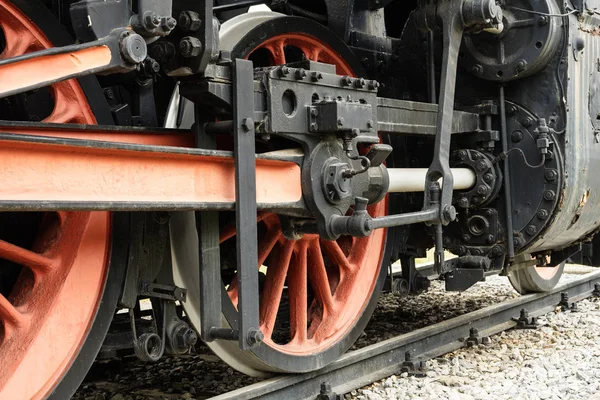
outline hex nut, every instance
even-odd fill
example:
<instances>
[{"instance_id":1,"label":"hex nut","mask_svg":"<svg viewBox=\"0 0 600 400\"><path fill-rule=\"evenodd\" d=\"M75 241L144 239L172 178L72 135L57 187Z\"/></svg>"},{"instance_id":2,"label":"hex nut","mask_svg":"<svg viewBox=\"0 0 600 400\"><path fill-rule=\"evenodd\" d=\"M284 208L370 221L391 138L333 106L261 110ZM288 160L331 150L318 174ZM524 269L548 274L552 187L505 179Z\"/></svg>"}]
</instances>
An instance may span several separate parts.
<instances>
[{"instance_id":1,"label":"hex nut","mask_svg":"<svg viewBox=\"0 0 600 400\"><path fill-rule=\"evenodd\" d=\"M200 18L199 14L193 11L182 11L179 16L179 27L182 31L189 32L195 32L199 30L203 21Z\"/></svg>"},{"instance_id":2,"label":"hex nut","mask_svg":"<svg viewBox=\"0 0 600 400\"><path fill-rule=\"evenodd\" d=\"M199 56L203 48L202 42L197 38L189 36L181 39L179 46L179 49L182 56L186 58L191 58Z\"/></svg>"},{"instance_id":3,"label":"hex nut","mask_svg":"<svg viewBox=\"0 0 600 400\"><path fill-rule=\"evenodd\" d=\"M351 195L351 187L349 178L343 178L343 172L349 169L349 165L341 162L334 162L327 167L325 177L325 189L327 198L333 202L337 202L343 200Z\"/></svg>"}]
</instances>

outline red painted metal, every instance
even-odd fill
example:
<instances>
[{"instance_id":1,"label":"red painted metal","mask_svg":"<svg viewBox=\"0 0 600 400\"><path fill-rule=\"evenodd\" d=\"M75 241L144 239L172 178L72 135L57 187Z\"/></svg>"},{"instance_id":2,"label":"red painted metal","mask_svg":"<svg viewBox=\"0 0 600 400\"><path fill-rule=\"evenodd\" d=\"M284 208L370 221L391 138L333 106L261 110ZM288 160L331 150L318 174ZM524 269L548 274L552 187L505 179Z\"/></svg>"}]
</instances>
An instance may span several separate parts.
<instances>
[{"instance_id":1,"label":"red painted metal","mask_svg":"<svg viewBox=\"0 0 600 400\"><path fill-rule=\"evenodd\" d=\"M20 264L24 267L17 282L9 296L0 296L0 399L44 399L68 369L83 343L93 320L104 288L108 265L110 237L110 214L102 212L61 212L46 214L33 248L27 249L5 242L0 242L0 257ZM7 0L0 0L0 23L6 39L6 47L0 57L4 58L52 47L50 42L31 20ZM54 111L44 122L96 124L96 120L77 81L69 80L51 87L54 98Z\"/></svg>"}]
</instances>

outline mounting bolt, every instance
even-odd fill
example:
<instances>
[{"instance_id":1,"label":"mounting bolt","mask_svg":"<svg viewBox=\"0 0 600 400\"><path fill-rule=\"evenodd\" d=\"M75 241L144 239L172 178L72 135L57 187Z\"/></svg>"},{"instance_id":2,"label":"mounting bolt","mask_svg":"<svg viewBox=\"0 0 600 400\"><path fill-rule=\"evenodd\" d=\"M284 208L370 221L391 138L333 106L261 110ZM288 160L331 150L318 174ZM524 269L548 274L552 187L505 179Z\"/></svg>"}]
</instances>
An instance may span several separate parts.
<instances>
[{"instance_id":1,"label":"mounting bolt","mask_svg":"<svg viewBox=\"0 0 600 400\"><path fill-rule=\"evenodd\" d=\"M352 78L348 76L345 76L341 78L341 84L344 86L351 86L353 82L353 78Z\"/></svg>"},{"instance_id":2,"label":"mounting bolt","mask_svg":"<svg viewBox=\"0 0 600 400\"><path fill-rule=\"evenodd\" d=\"M524 126L528 128L533 124L533 122L532 118L528 117L527 117L523 119L522 124Z\"/></svg>"},{"instance_id":3,"label":"mounting bolt","mask_svg":"<svg viewBox=\"0 0 600 400\"><path fill-rule=\"evenodd\" d=\"M546 190L543 195L544 199L548 201L552 201L555 199L556 195L554 191L550 190Z\"/></svg>"},{"instance_id":4,"label":"mounting bolt","mask_svg":"<svg viewBox=\"0 0 600 400\"><path fill-rule=\"evenodd\" d=\"M519 130L515 130L517 131L513 131L511 135L511 139L513 143L517 143L521 141L523 138L523 132Z\"/></svg>"},{"instance_id":5,"label":"mounting bolt","mask_svg":"<svg viewBox=\"0 0 600 400\"><path fill-rule=\"evenodd\" d=\"M314 82L316 82L323 79L323 75L322 73L317 71L318 72L312 72L311 75L311 80Z\"/></svg>"},{"instance_id":6,"label":"mounting bolt","mask_svg":"<svg viewBox=\"0 0 600 400\"><path fill-rule=\"evenodd\" d=\"M369 82L369 89L373 90L377 90L380 86L379 82L373 80Z\"/></svg>"},{"instance_id":7,"label":"mounting bolt","mask_svg":"<svg viewBox=\"0 0 600 400\"><path fill-rule=\"evenodd\" d=\"M547 169L545 172L545 178L549 181L554 181L558 176L558 174L556 170L552 169Z\"/></svg>"},{"instance_id":8,"label":"mounting bolt","mask_svg":"<svg viewBox=\"0 0 600 400\"><path fill-rule=\"evenodd\" d=\"M491 234L487 236L487 244L493 244L495 241L494 235L491 235Z\"/></svg>"},{"instance_id":9,"label":"mounting bolt","mask_svg":"<svg viewBox=\"0 0 600 400\"><path fill-rule=\"evenodd\" d=\"M310 130L314 132L316 132L318 130L318 126L317 123L311 123L310 126Z\"/></svg>"},{"instance_id":10,"label":"mounting bolt","mask_svg":"<svg viewBox=\"0 0 600 400\"><path fill-rule=\"evenodd\" d=\"M463 234L461 237L461 238L464 242L468 242L471 238L472 237L468 234Z\"/></svg>"},{"instance_id":11,"label":"mounting bolt","mask_svg":"<svg viewBox=\"0 0 600 400\"><path fill-rule=\"evenodd\" d=\"M150 31L160 26L161 21L160 20L159 16L154 12L150 11L146 11L143 15L143 25L146 30Z\"/></svg>"},{"instance_id":12,"label":"mounting bolt","mask_svg":"<svg viewBox=\"0 0 600 400\"><path fill-rule=\"evenodd\" d=\"M483 74L483 69L482 65L478 64L474 64L470 69L470 72L473 74L478 76Z\"/></svg>"},{"instance_id":13,"label":"mounting bolt","mask_svg":"<svg viewBox=\"0 0 600 400\"><path fill-rule=\"evenodd\" d=\"M477 193L481 195L487 195L489 190L489 188L487 186L483 185L479 185L477 188Z\"/></svg>"},{"instance_id":14,"label":"mounting bolt","mask_svg":"<svg viewBox=\"0 0 600 400\"><path fill-rule=\"evenodd\" d=\"M468 208L469 206L469 202L467 198L463 197L462 197L458 199L457 204L460 208Z\"/></svg>"},{"instance_id":15,"label":"mounting bolt","mask_svg":"<svg viewBox=\"0 0 600 400\"><path fill-rule=\"evenodd\" d=\"M195 32L199 30L201 26L202 22L200 18L199 14L193 11L182 11L179 15L179 27L182 31L189 32Z\"/></svg>"},{"instance_id":16,"label":"mounting bolt","mask_svg":"<svg viewBox=\"0 0 600 400\"><path fill-rule=\"evenodd\" d=\"M374 124L372 120L368 120L367 123L367 128L371 129L372 127L373 129Z\"/></svg>"},{"instance_id":17,"label":"mounting bolt","mask_svg":"<svg viewBox=\"0 0 600 400\"><path fill-rule=\"evenodd\" d=\"M248 331L247 341L248 345L253 346L254 346L264 341L264 334L258 329L254 328L250 328Z\"/></svg>"},{"instance_id":18,"label":"mounting bolt","mask_svg":"<svg viewBox=\"0 0 600 400\"><path fill-rule=\"evenodd\" d=\"M527 65L528 65L527 61L523 59L522 59L518 61L515 68L517 73L519 73L523 72L527 69Z\"/></svg>"},{"instance_id":19,"label":"mounting bolt","mask_svg":"<svg viewBox=\"0 0 600 400\"><path fill-rule=\"evenodd\" d=\"M313 117L317 117L319 113L317 108L311 108L310 113L311 116Z\"/></svg>"},{"instance_id":20,"label":"mounting bolt","mask_svg":"<svg viewBox=\"0 0 600 400\"><path fill-rule=\"evenodd\" d=\"M537 227L534 225L529 225L526 229L526 233L529 235L534 235L537 231Z\"/></svg>"},{"instance_id":21,"label":"mounting bolt","mask_svg":"<svg viewBox=\"0 0 600 400\"><path fill-rule=\"evenodd\" d=\"M281 77L285 77L289 75L290 71L288 67L284 65L278 69L278 75Z\"/></svg>"},{"instance_id":22,"label":"mounting bolt","mask_svg":"<svg viewBox=\"0 0 600 400\"><path fill-rule=\"evenodd\" d=\"M177 21L173 18L169 16L166 16L161 18L161 27L165 32L169 32L173 30L177 25Z\"/></svg>"},{"instance_id":23,"label":"mounting bolt","mask_svg":"<svg viewBox=\"0 0 600 400\"><path fill-rule=\"evenodd\" d=\"M301 80L307 77L307 72L302 68L295 70L295 77L297 80Z\"/></svg>"},{"instance_id":24,"label":"mounting bolt","mask_svg":"<svg viewBox=\"0 0 600 400\"><path fill-rule=\"evenodd\" d=\"M549 214L547 210L545 209L540 209L537 214L537 218L541 220L544 220L548 218Z\"/></svg>"},{"instance_id":25,"label":"mounting bolt","mask_svg":"<svg viewBox=\"0 0 600 400\"><path fill-rule=\"evenodd\" d=\"M515 106L513 105L509 107L508 106L507 113L508 115L513 116L517 114L518 110L519 109Z\"/></svg>"},{"instance_id":26,"label":"mounting bolt","mask_svg":"<svg viewBox=\"0 0 600 400\"><path fill-rule=\"evenodd\" d=\"M443 213L443 215L446 220L446 221L450 222L455 220L457 215L457 213L455 207L450 205L448 205L444 208Z\"/></svg>"},{"instance_id":27,"label":"mounting bolt","mask_svg":"<svg viewBox=\"0 0 600 400\"><path fill-rule=\"evenodd\" d=\"M121 38L120 45L120 51L123 58L126 61L133 64L137 64L141 62L146 58L147 54L147 48L145 40L141 36L137 34L126 34Z\"/></svg>"},{"instance_id":28,"label":"mounting bolt","mask_svg":"<svg viewBox=\"0 0 600 400\"><path fill-rule=\"evenodd\" d=\"M484 161L478 161L476 165L476 168L478 172L483 172L487 170L488 168L488 166L486 162Z\"/></svg>"},{"instance_id":29,"label":"mounting bolt","mask_svg":"<svg viewBox=\"0 0 600 400\"><path fill-rule=\"evenodd\" d=\"M254 127L254 122L252 119L252 118L247 117L242 119L242 127L245 132L247 132L251 131Z\"/></svg>"},{"instance_id":30,"label":"mounting bolt","mask_svg":"<svg viewBox=\"0 0 600 400\"><path fill-rule=\"evenodd\" d=\"M548 21L548 17L546 16L538 16L537 21L539 26L543 26L547 25Z\"/></svg>"},{"instance_id":31,"label":"mounting bolt","mask_svg":"<svg viewBox=\"0 0 600 400\"><path fill-rule=\"evenodd\" d=\"M565 311L569 309L569 297L567 292L561 292L561 299L559 303L559 305L563 311Z\"/></svg>"},{"instance_id":32,"label":"mounting bolt","mask_svg":"<svg viewBox=\"0 0 600 400\"><path fill-rule=\"evenodd\" d=\"M491 173L486 173L483 177L484 181L487 183L491 183L493 181L494 177Z\"/></svg>"},{"instance_id":33,"label":"mounting bolt","mask_svg":"<svg viewBox=\"0 0 600 400\"><path fill-rule=\"evenodd\" d=\"M460 150L458 153L458 158L461 160L465 160L467 156L467 152L463 150Z\"/></svg>"},{"instance_id":34,"label":"mounting bolt","mask_svg":"<svg viewBox=\"0 0 600 400\"><path fill-rule=\"evenodd\" d=\"M343 127L345 121L343 117L339 117L337 121L338 126Z\"/></svg>"},{"instance_id":35,"label":"mounting bolt","mask_svg":"<svg viewBox=\"0 0 600 400\"><path fill-rule=\"evenodd\" d=\"M357 78L354 83L356 88L364 88L366 84L366 82L364 78Z\"/></svg>"},{"instance_id":36,"label":"mounting bolt","mask_svg":"<svg viewBox=\"0 0 600 400\"><path fill-rule=\"evenodd\" d=\"M181 55L185 58L191 58L196 57L199 55L203 48L202 42L197 38L190 36L181 39L179 44L179 48Z\"/></svg>"},{"instance_id":37,"label":"mounting bolt","mask_svg":"<svg viewBox=\"0 0 600 400\"><path fill-rule=\"evenodd\" d=\"M600 297L600 283L595 283L594 285L594 289L592 293L592 295L596 297Z\"/></svg>"}]
</instances>

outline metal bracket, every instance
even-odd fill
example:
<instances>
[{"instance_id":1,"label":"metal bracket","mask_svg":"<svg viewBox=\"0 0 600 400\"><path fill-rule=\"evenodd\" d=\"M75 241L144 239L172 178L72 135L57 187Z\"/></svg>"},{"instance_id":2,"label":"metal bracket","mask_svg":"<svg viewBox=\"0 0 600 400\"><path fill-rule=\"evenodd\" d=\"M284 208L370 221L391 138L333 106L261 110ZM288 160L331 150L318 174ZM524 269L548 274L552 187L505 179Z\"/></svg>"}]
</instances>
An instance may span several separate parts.
<instances>
[{"instance_id":1,"label":"metal bracket","mask_svg":"<svg viewBox=\"0 0 600 400\"><path fill-rule=\"evenodd\" d=\"M521 309L519 318L513 318L513 320L517 322L515 329L537 329L538 327L537 317L529 317L528 311L525 309Z\"/></svg>"},{"instance_id":2,"label":"metal bracket","mask_svg":"<svg viewBox=\"0 0 600 400\"><path fill-rule=\"evenodd\" d=\"M139 292L140 296L146 296L150 297L176 301L185 302L187 298L187 290L174 285L151 283L140 281L140 288Z\"/></svg>"}]
</instances>

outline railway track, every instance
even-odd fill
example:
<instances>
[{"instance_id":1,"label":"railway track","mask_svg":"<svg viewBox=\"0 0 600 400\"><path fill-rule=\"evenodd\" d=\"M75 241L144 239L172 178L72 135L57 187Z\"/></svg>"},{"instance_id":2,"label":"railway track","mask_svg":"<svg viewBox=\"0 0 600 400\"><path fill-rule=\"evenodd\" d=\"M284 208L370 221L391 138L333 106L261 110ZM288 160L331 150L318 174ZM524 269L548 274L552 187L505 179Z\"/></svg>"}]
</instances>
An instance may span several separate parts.
<instances>
[{"instance_id":1,"label":"railway track","mask_svg":"<svg viewBox=\"0 0 600 400\"><path fill-rule=\"evenodd\" d=\"M536 317L559 307L564 294L568 295L569 303L573 303L593 295L596 284L600 282L600 271L583 275L577 279L562 284L549 292L523 296L494 305L454 318L378 343L348 353L336 362L319 371L300 375L291 375L273 378L260 382L214 397L213 400L246 399L316 399L320 394L322 399L335 399L337 395L341 395L401 371L407 352L415 364L420 361L436 357L468 345L473 328L477 330L477 336L471 339L478 340L515 327L523 309L527 310L530 317Z\"/></svg>"}]
</instances>

